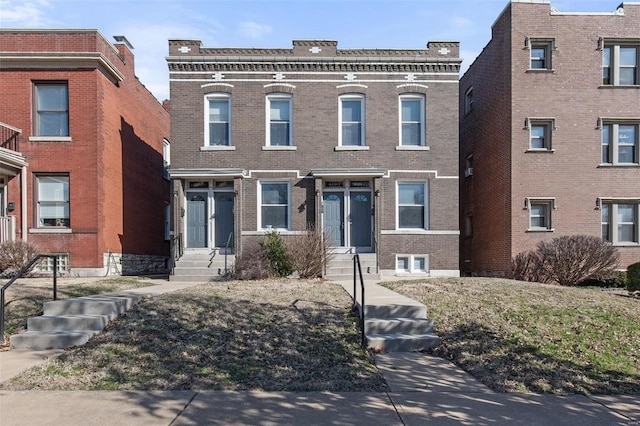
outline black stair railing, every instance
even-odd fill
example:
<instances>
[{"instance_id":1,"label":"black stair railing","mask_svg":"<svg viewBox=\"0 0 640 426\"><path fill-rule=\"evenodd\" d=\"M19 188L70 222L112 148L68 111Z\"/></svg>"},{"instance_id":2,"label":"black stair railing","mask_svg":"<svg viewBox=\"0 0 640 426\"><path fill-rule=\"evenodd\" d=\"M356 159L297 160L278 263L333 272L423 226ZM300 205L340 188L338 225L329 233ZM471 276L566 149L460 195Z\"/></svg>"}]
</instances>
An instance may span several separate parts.
<instances>
[{"instance_id":1,"label":"black stair railing","mask_svg":"<svg viewBox=\"0 0 640 426\"><path fill-rule=\"evenodd\" d=\"M361 343L363 347L366 347L365 324L365 291L364 282L359 255L355 254L353 258L353 263L354 267L353 272L353 302L352 309L355 313L358 309L357 304L357 274L359 277L361 293L360 301L359 318L361 334Z\"/></svg>"},{"instance_id":2,"label":"black stair railing","mask_svg":"<svg viewBox=\"0 0 640 426\"><path fill-rule=\"evenodd\" d=\"M33 266L36 263L42 258L53 258L53 301L57 300L57 256L48 254L38 254L25 266L17 273L5 284L4 284L0 290L0 337L4 338L5 312L5 291L20 278L29 271Z\"/></svg>"}]
</instances>

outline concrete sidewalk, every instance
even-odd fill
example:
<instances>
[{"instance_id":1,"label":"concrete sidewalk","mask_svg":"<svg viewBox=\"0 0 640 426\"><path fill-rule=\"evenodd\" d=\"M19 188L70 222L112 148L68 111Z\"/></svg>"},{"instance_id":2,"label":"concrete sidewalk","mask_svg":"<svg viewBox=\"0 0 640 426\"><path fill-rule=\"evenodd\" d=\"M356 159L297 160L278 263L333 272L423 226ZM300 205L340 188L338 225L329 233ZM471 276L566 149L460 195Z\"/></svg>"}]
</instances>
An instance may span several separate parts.
<instances>
[{"instance_id":1,"label":"concrete sidewalk","mask_svg":"<svg viewBox=\"0 0 640 426\"><path fill-rule=\"evenodd\" d=\"M120 425L280 425L284 424L319 425L417 425L426 423L463 425L506 424L537 425L640 425L640 396L564 396L500 393L493 392L447 360L418 353L376 354L376 363L388 384L389 391L376 393L354 392L305 392L297 393L248 391L244 392L208 391L0 391L0 425ZM0 351L0 382L63 351ZM163 281L156 286L132 290L149 296L192 286L198 283L179 283ZM377 300L388 302L394 293L373 283L367 283L367 305ZM348 291L349 283L342 283Z\"/></svg>"}]
</instances>

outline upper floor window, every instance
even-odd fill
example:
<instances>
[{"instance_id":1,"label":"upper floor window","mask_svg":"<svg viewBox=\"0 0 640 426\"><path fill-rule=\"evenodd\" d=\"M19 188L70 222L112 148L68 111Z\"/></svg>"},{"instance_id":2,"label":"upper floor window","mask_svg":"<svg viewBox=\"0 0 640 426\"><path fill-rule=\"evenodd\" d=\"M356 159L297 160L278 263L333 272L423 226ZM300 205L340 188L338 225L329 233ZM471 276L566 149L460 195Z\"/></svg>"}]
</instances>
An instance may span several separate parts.
<instances>
[{"instance_id":1,"label":"upper floor window","mask_svg":"<svg viewBox=\"0 0 640 426\"><path fill-rule=\"evenodd\" d=\"M339 145L344 146L365 146L364 116L365 99L363 95L344 95L339 98L340 109L339 110L340 133L339 138Z\"/></svg>"},{"instance_id":2,"label":"upper floor window","mask_svg":"<svg viewBox=\"0 0 640 426\"><path fill-rule=\"evenodd\" d=\"M464 100L464 113L465 115L470 113L473 109L474 101L473 91L473 87L471 87L466 90Z\"/></svg>"},{"instance_id":3,"label":"upper floor window","mask_svg":"<svg viewBox=\"0 0 640 426\"><path fill-rule=\"evenodd\" d=\"M534 151L552 151L552 132L555 127L555 119L535 118L527 118L526 125L529 131L529 150Z\"/></svg>"},{"instance_id":4,"label":"upper floor window","mask_svg":"<svg viewBox=\"0 0 640 426\"><path fill-rule=\"evenodd\" d=\"M273 182L265 181L259 183L260 188L259 193L260 218L259 225L260 229L289 229L289 220L290 216L289 209L290 191L289 182L277 181Z\"/></svg>"},{"instance_id":5,"label":"upper floor window","mask_svg":"<svg viewBox=\"0 0 640 426\"><path fill-rule=\"evenodd\" d=\"M525 48L529 48L529 70L552 70L552 53L555 48L555 40L545 38L541 39L535 38L530 39L528 37L525 41Z\"/></svg>"},{"instance_id":6,"label":"upper floor window","mask_svg":"<svg viewBox=\"0 0 640 426\"><path fill-rule=\"evenodd\" d=\"M427 210L427 186L426 182L399 182L397 185L397 229L428 229Z\"/></svg>"},{"instance_id":7,"label":"upper floor window","mask_svg":"<svg viewBox=\"0 0 640 426\"><path fill-rule=\"evenodd\" d=\"M639 215L640 203L630 201L618 202L613 201L603 202L601 206L602 238L616 245L621 244L637 244L640 240L640 230Z\"/></svg>"},{"instance_id":8,"label":"upper floor window","mask_svg":"<svg viewBox=\"0 0 640 426\"><path fill-rule=\"evenodd\" d=\"M170 170L170 144L168 140L164 139L163 142L163 157L164 177L169 180L170 176L169 172Z\"/></svg>"},{"instance_id":9,"label":"upper floor window","mask_svg":"<svg viewBox=\"0 0 640 426\"><path fill-rule=\"evenodd\" d=\"M205 101L206 124L205 131L205 146L231 146L231 121L230 123L231 100L230 96L226 94L215 94L206 96Z\"/></svg>"},{"instance_id":10,"label":"upper floor window","mask_svg":"<svg viewBox=\"0 0 640 426\"><path fill-rule=\"evenodd\" d=\"M603 48L603 63L602 67L603 77L603 85L639 85L639 79L638 65L640 61L639 55L640 51L640 46L613 44L615 45L605 45Z\"/></svg>"},{"instance_id":11,"label":"upper floor window","mask_svg":"<svg viewBox=\"0 0 640 426\"><path fill-rule=\"evenodd\" d=\"M425 100L423 95L402 95L400 98L400 145L405 146L425 146Z\"/></svg>"},{"instance_id":12,"label":"upper floor window","mask_svg":"<svg viewBox=\"0 0 640 426\"><path fill-rule=\"evenodd\" d=\"M639 156L639 141L640 125L636 123L606 123L602 125L602 164L626 164L637 165Z\"/></svg>"},{"instance_id":13,"label":"upper floor window","mask_svg":"<svg viewBox=\"0 0 640 426\"><path fill-rule=\"evenodd\" d=\"M292 99L290 95L283 94L267 95L268 126L267 135L267 145L274 146L288 146L292 145L292 128L291 124L292 108Z\"/></svg>"},{"instance_id":14,"label":"upper floor window","mask_svg":"<svg viewBox=\"0 0 640 426\"><path fill-rule=\"evenodd\" d=\"M69 136L69 114L68 91L68 84L65 82L48 82L44 83L36 83L34 87L35 97L35 136L42 136L65 137Z\"/></svg>"},{"instance_id":15,"label":"upper floor window","mask_svg":"<svg viewBox=\"0 0 640 426\"><path fill-rule=\"evenodd\" d=\"M552 222L552 213L555 208L555 199L551 198L544 199L532 198L525 198L525 208L529 210L529 231L553 231Z\"/></svg>"},{"instance_id":16,"label":"upper floor window","mask_svg":"<svg viewBox=\"0 0 640 426\"><path fill-rule=\"evenodd\" d=\"M37 175L36 180L37 202L36 211L38 227L70 227L69 202L69 175Z\"/></svg>"}]
</instances>

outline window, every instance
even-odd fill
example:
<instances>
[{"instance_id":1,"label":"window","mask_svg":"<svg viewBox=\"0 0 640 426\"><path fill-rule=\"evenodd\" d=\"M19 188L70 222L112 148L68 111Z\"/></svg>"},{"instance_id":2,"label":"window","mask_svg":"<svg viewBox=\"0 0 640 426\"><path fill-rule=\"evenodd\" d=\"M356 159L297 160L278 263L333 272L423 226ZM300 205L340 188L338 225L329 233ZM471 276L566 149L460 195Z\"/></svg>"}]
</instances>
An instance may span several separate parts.
<instances>
[{"instance_id":1,"label":"window","mask_svg":"<svg viewBox=\"0 0 640 426\"><path fill-rule=\"evenodd\" d=\"M35 265L37 265L33 270L44 273L53 273L54 269L54 259L50 257L44 257ZM65 274L69 269L69 254L66 253L62 254L55 254L56 260L57 272L60 274Z\"/></svg>"},{"instance_id":2,"label":"window","mask_svg":"<svg viewBox=\"0 0 640 426\"><path fill-rule=\"evenodd\" d=\"M473 109L474 102L473 91L473 87L471 87L465 92L465 96L464 100L465 102L464 107L464 111L465 115L470 113Z\"/></svg>"},{"instance_id":3,"label":"window","mask_svg":"<svg viewBox=\"0 0 640 426\"><path fill-rule=\"evenodd\" d=\"M291 138L291 122L292 100L290 95L277 94L279 95L267 95L268 113L267 145L274 146L288 146L292 145Z\"/></svg>"},{"instance_id":4,"label":"window","mask_svg":"<svg viewBox=\"0 0 640 426\"><path fill-rule=\"evenodd\" d=\"M339 112L340 130L340 137L339 144L342 146L361 146L365 145L364 125L364 96L360 95L346 95L340 97L340 108Z\"/></svg>"},{"instance_id":5,"label":"window","mask_svg":"<svg viewBox=\"0 0 640 426\"><path fill-rule=\"evenodd\" d=\"M552 211L556 208L554 199L533 199L527 198L525 201L525 208L529 210L529 231L552 231Z\"/></svg>"},{"instance_id":6,"label":"window","mask_svg":"<svg viewBox=\"0 0 640 426\"><path fill-rule=\"evenodd\" d=\"M615 45L606 45L603 49L603 85L639 85L638 65L640 61L639 57L640 47L636 46L613 44Z\"/></svg>"},{"instance_id":7,"label":"window","mask_svg":"<svg viewBox=\"0 0 640 426\"><path fill-rule=\"evenodd\" d=\"M426 201L427 187L426 182L408 182L404 183L398 183L397 208L397 227L400 229L427 229L427 205Z\"/></svg>"},{"instance_id":8,"label":"window","mask_svg":"<svg viewBox=\"0 0 640 426\"><path fill-rule=\"evenodd\" d=\"M225 94L214 94L206 97L206 105L205 109L206 113L205 145L212 146L231 146L230 121L230 96Z\"/></svg>"},{"instance_id":9,"label":"window","mask_svg":"<svg viewBox=\"0 0 640 426\"><path fill-rule=\"evenodd\" d=\"M163 156L164 178L166 179L170 179L170 144L168 140L164 139L163 142Z\"/></svg>"},{"instance_id":10,"label":"window","mask_svg":"<svg viewBox=\"0 0 640 426\"><path fill-rule=\"evenodd\" d=\"M555 128L555 120L551 118L527 118L525 122L525 129L529 129L529 146L528 150L533 151L552 151L552 132Z\"/></svg>"},{"instance_id":11,"label":"window","mask_svg":"<svg viewBox=\"0 0 640 426\"><path fill-rule=\"evenodd\" d=\"M530 69L535 70L535 69L542 70L551 70L551 42L547 41L533 41L530 50Z\"/></svg>"},{"instance_id":12,"label":"window","mask_svg":"<svg viewBox=\"0 0 640 426\"><path fill-rule=\"evenodd\" d=\"M289 182L260 182L260 189L259 193L260 197L260 229L289 229Z\"/></svg>"},{"instance_id":13,"label":"window","mask_svg":"<svg viewBox=\"0 0 640 426\"><path fill-rule=\"evenodd\" d=\"M420 95L404 95L400 97L400 145L405 146L425 146L425 105L424 96Z\"/></svg>"},{"instance_id":14,"label":"window","mask_svg":"<svg viewBox=\"0 0 640 426\"><path fill-rule=\"evenodd\" d=\"M601 208L602 238L615 244L636 244L640 241L639 228L640 205L637 201L617 202L603 202Z\"/></svg>"},{"instance_id":15,"label":"window","mask_svg":"<svg viewBox=\"0 0 640 426\"><path fill-rule=\"evenodd\" d=\"M428 255L397 255L396 260L396 272L401 273L428 273Z\"/></svg>"},{"instance_id":16,"label":"window","mask_svg":"<svg viewBox=\"0 0 640 426\"><path fill-rule=\"evenodd\" d=\"M37 196L37 206L36 210L38 227L70 227L69 210L69 177L64 175L51 175L49 176L42 175L36 176Z\"/></svg>"},{"instance_id":17,"label":"window","mask_svg":"<svg viewBox=\"0 0 640 426\"><path fill-rule=\"evenodd\" d=\"M68 87L67 83L35 83L35 97L36 115L34 134L38 136L66 137L69 136L69 118L68 95Z\"/></svg>"},{"instance_id":18,"label":"window","mask_svg":"<svg viewBox=\"0 0 640 426\"><path fill-rule=\"evenodd\" d=\"M639 164L639 143L640 125L636 123L606 123L602 125L602 136L601 140L602 148L602 164L608 164L621 165L630 164L635 165Z\"/></svg>"}]
</instances>

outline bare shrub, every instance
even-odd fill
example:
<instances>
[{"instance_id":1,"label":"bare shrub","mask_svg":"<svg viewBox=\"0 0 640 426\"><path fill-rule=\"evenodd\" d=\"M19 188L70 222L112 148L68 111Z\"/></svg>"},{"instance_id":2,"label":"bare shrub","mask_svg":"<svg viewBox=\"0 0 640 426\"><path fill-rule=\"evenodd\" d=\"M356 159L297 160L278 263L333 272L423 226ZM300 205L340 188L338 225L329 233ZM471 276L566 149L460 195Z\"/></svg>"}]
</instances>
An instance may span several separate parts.
<instances>
[{"instance_id":1,"label":"bare shrub","mask_svg":"<svg viewBox=\"0 0 640 426\"><path fill-rule=\"evenodd\" d=\"M286 239L285 244L288 258L294 270L298 272L300 279L313 278L321 276L325 266L329 261L330 254L326 243L329 239L328 235L310 226L305 234L291 236Z\"/></svg>"},{"instance_id":2,"label":"bare shrub","mask_svg":"<svg viewBox=\"0 0 640 426\"><path fill-rule=\"evenodd\" d=\"M598 237L585 235L561 236L548 241L542 241L538 243L535 250L518 254L513 260L513 274L516 279L546 283L554 282L564 286L570 286L577 285L586 280L594 278L601 279L610 276L618 265L619 255L617 249L608 242Z\"/></svg>"},{"instance_id":3,"label":"bare shrub","mask_svg":"<svg viewBox=\"0 0 640 426\"><path fill-rule=\"evenodd\" d=\"M10 277L14 275L24 267L39 253L39 249L33 244L20 240L16 241L10 241L0 244L0 274L6 277ZM36 265L35 263L26 273L30 273Z\"/></svg>"},{"instance_id":4,"label":"bare shrub","mask_svg":"<svg viewBox=\"0 0 640 426\"><path fill-rule=\"evenodd\" d=\"M231 274L233 279L242 280L256 280L269 278L271 274L268 260L265 255L264 249L258 245L250 245L245 247L240 255L236 257Z\"/></svg>"}]
</instances>

